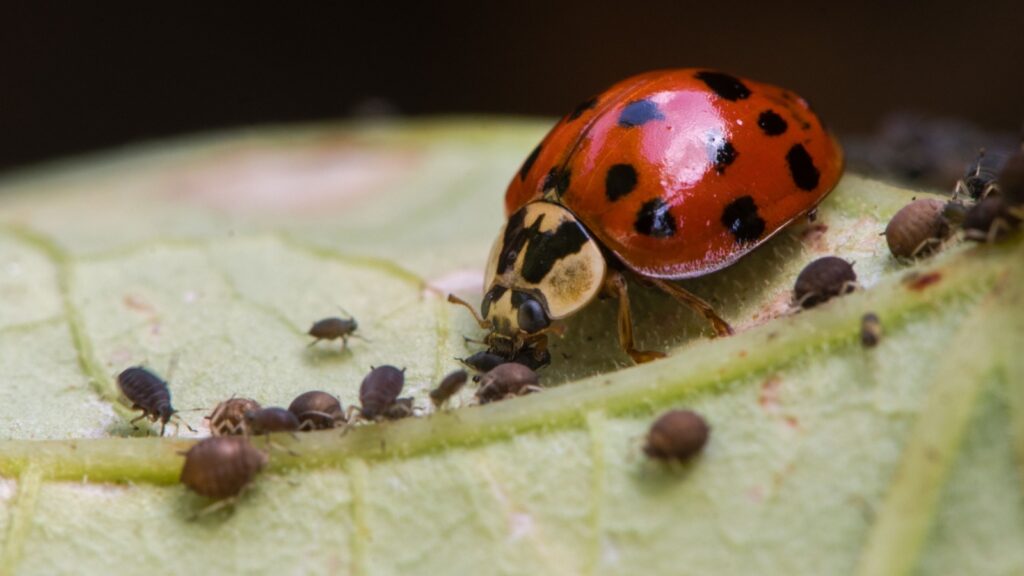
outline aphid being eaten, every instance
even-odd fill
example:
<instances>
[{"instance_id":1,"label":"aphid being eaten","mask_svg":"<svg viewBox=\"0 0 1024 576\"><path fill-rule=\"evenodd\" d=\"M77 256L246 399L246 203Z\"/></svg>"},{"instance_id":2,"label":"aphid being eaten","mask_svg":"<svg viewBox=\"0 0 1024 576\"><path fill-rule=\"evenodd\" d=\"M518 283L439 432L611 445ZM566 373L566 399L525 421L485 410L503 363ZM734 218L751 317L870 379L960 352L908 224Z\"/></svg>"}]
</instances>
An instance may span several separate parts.
<instances>
[{"instance_id":1,"label":"aphid being eaten","mask_svg":"<svg viewBox=\"0 0 1024 576\"><path fill-rule=\"evenodd\" d=\"M221 500L235 497L244 489L268 462L268 457L262 452L254 448L246 437L212 437L201 440L184 453L185 461L179 480L186 486L200 495L216 500Z\"/></svg>"},{"instance_id":2,"label":"aphid being eaten","mask_svg":"<svg viewBox=\"0 0 1024 576\"><path fill-rule=\"evenodd\" d=\"M308 335L312 336L316 339L308 345L312 346L322 340L331 340L342 339L342 343L341 350L346 350L349 337L360 337L353 332L358 329L358 324L354 317L345 318L335 317L330 317L315 322L308 331Z\"/></svg>"},{"instance_id":3,"label":"aphid being eaten","mask_svg":"<svg viewBox=\"0 0 1024 576\"><path fill-rule=\"evenodd\" d=\"M152 422L161 421L160 435L163 436L168 422L173 418L184 423L171 404L171 396L167 383L155 374L143 367L128 367L117 376L118 387L122 393L132 404L131 409L142 409L142 414L129 422L134 426L139 419L147 418ZM185 422L186 427L194 433L195 430Z\"/></svg>"},{"instance_id":4,"label":"aphid being eaten","mask_svg":"<svg viewBox=\"0 0 1024 576\"><path fill-rule=\"evenodd\" d=\"M794 288L794 302L803 308L810 308L822 303L834 297L851 292L856 289L856 275L851 264L843 259L832 256L826 256L809 263L798 276Z\"/></svg>"},{"instance_id":5,"label":"aphid being eaten","mask_svg":"<svg viewBox=\"0 0 1024 576\"><path fill-rule=\"evenodd\" d=\"M732 334L730 326L707 302L673 282L707 275L730 266L817 206L835 186L843 169L842 149L807 103L789 90L707 69L680 69L651 72L628 78L563 117L513 175L505 194L506 221L490 251L479 310L453 295L448 300L468 307L483 330L488 351L511 361L528 349L536 367L547 361L548 338L560 321L577 313L603 294L619 301L617 328L620 347L636 363L663 357L661 352L636 349L626 279L632 278L667 293L705 318L717 336Z\"/></svg>"},{"instance_id":6,"label":"aphid being eaten","mask_svg":"<svg viewBox=\"0 0 1024 576\"><path fill-rule=\"evenodd\" d=\"M551 359L550 351L546 349L535 349L524 347L511 360L496 354L485 351L479 351L463 359L458 360L475 371L481 373L486 373L501 364L509 362L516 362L537 370L548 365ZM479 380L475 376L473 380Z\"/></svg>"},{"instance_id":7,"label":"aphid being eaten","mask_svg":"<svg viewBox=\"0 0 1024 576\"><path fill-rule=\"evenodd\" d=\"M435 408L440 409L452 397L460 391L466 383L468 379L468 373L464 370L457 370L448 374L441 382L438 387L430 391L429 396Z\"/></svg>"},{"instance_id":8,"label":"aphid being eaten","mask_svg":"<svg viewBox=\"0 0 1024 576\"><path fill-rule=\"evenodd\" d=\"M503 357L486 351L479 351L465 358L458 360L475 371L478 372L487 372L495 367L509 361Z\"/></svg>"},{"instance_id":9,"label":"aphid being eaten","mask_svg":"<svg viewBox=\"0 0 1024 576\"><path fill-rule=\"evenodd\" d=\"M344 411L338 398L326 392L320 391L308 391L295 398L288 409L297 419L299 423L298 430L319 430L333 428L340 420L343 424L346 420Z\"/></svg>"},{"instance_id":10,"label":"aphid being eaten","mask_svg":"<svg viewBox=\"0 0 1024 576\"><path fill-rule=\"evenodd\" d=\"M262 435L280 432L294 432L298 430L300 425L297 417L291 411L278 407L269 407L245 412L245 419L246 427L252 435Z\"/></svg>"},{"instance_id":11,"label":"aphid being eaten","mask_svg":"<svg viewBox=\"0 0 1024 576\"><path fill-rule=\"evenodd\" d=\"M362 381L359 394L360 403L359 414L363 420L373 421L384 419L397 419L411 415L413 411L413 398L398 398L404 386L404 376L405 368L401 369L388 365L376 367L372 367L371 371Z\"/></svg>"},{"instance_id":12,"label":"aphid being eaten","mask_svg":"<svg viewBox=\"0 0 1024 576\"><path fill-rule=\"evenodd\" d=\"M882 337L882 327L880 319L874 312L868 312L863 315L861 321L861 343L866 348L873 348L879 343Z\"/></svg>"},{"instance_id":13,"label":"aphid being eaten","mask_svg":"<svg viewBox=\"0 0 1024 576\"><path fill-rule=\"evenodd\" d=\"M927 256L938 250L947 239L954 233L954 229L946 215L947 203L936 199L918 199L903 207L892 217L885 230L886 241L891 252L897 258L909 259Z\"/></svg>"},{"instance_id":14,"label":"aphid being eaten","mask_svg":"<svg viewBox=\"0 0 1024 576\"><path fill-rule=\"evenodd\" d=\"M523 395L543 390L539 385L539 376L535 371L524 365L514 362L509 362L496 367L479 378L480 387L475 394L480 404L484 404L515 396Z\"/></svg>"},{"instance_id":15,"label":"aphid being eaten","mask_svg":"<svg viewBox=\"0 0 1024 576\"><path fill-rule=\"evenodd\" d=\"M1012 205L1006 196L994 195L983 199L968 210L962 225L966 239L977 242L994 242L1002 239L1019 228L1024 217L1024 207Z\"/></svg>"},{"instance_id":16,"label":"aphid being eaten","mask_svg":"<svg viewBox=\"0 0 1024 576\"><path fill-rule=\"evenodd\" d=\"M210 415L205 418L209 421L209 428L212 436L229 436L246 435L250 433L246 426L245 416L247 412L260 410L261 406L255 400L247 398L231 398L218 404Z\"/></svg>"},{"instance_id":17,"label":"aphid being eaten","mask_svg":"<svg viewBox=\"0 0 1024 576\"><path fill-rule=\"evenodd\" d=\"M685 461L701 451L708 439L711 430L701 415L689 410L670 410L658 418L652 425L647 435L643 450L651 458L665 461L670 460Z\"/></svg>"}]
</instances>

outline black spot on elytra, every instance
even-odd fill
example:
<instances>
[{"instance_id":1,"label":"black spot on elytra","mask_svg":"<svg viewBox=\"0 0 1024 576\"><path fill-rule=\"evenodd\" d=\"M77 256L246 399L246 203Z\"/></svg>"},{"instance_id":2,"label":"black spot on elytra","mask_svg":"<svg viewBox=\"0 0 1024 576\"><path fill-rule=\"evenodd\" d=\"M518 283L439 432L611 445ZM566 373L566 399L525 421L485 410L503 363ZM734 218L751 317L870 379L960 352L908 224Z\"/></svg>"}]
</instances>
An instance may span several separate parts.
<instances>
[{"instance_id":1,"label":"black spot on elytra","mask_svg":"<svg viewBox=\"0 0 1024 576\"><path fill-rule=\"evenodd\" d=\"M535 162L541 150L541 145L538 145L530 154L523 163L519 171L519 178L524 182L527 176Z\"/></svg>"},{"instance_id":2,"label":"black spot on elytra","mask_svg":"<svg viewBox=\"0 0 1024 576\"><path fill-rule=\"evenodd\" d=\"M787 123L782 117L772 110L769 109L762 112L758 118L758 125L767 136L776 136L785 133L788 127Z\"/></svg>"},{"instance_id":3,"label":"black spot on elytra","mask_svg":"<svg viewBox=\"0 0 1024 576\"><path fill-rule=\"evenodd\" d=\"M507 287L500 285L494 285L485 294L482 300L481 309L481 313L485 318L489 313L489 309L492 304L500 299L508 289Z\"/></svg>"},{"instance_id":4,"label":"black spot on elytra","mask_svg":"<svg viewBox=\"0 0 1024 576\"><path fill-rule=\"evenodd\" d=\"M573 221L568 221L560 224L556 229L546 232L532 231L527 244L521 274L526 281L536 284L543 280L551 270L557 261L578 252L588 239L579 224Z\"/></svg>"},{"instance_id":5,"label":"black spot on elytra","mask_svg":"<svg viewBox=\"0 0 1024 576\"><path fill-rule=\"evenodd\" d=\"M716 150L714 162L716 170L718 174L723 174L727 166L731 165L735 160L738 154L733 145L728 141L724 141Z\"/></svg>"},{"instance_id":6,"label":"black spot on elytra","mask_svg":"<svg viewBox=\"0 0 1024 576\"><path fill-rule=\"evenodd\" d=\"M608 200L613 202L629 194L636 187L638 178L637 173L633 166L629 164L615 164L607 171L605 180L606 188L606 196Z\"/></svg>"},{"instance_id":7,"label":"black spot on elytra","mask_svg":"<svg viewBox=\"0 0 1024 576\"><path fill-rule=\"evenodd\" d=\"M669 212L669 207L661 198L656 198L645 203L638 212L634 227L638 233L655 238L664 238L671 237L676 232L676 224L672 216Z\"/></svg>"},{"instance_id":8,"label":"black spot on elytra","mask_svg":"<svg viewBox=\"0 0 1024 576\"><path fill-rule=\"evenodd\" d=\"M619 117L618 124L623 127L633 127L642 125L651 120L664 120L664 117L655 103L649 100L640 100L631 102L624 107Z\"/></svg>"},{"instance_id":9,"label":"black spot on elytra","mask_svg":"<svg viewBox=\"0 0 1024 576\"><path fill-rule=\"evenodd\" d=\"M806 191L810 191L815 189L819 183L820 175L818 170L814 165L811 157L802 144L795 144L787 153L786 158L793 180L797 187Z\"/></svg>"},{"instance_id":10,"label":"black spot on elytra","mask_svg":"<svg viewBox=\"0 0 1024 576\"><path fill-rule=\"evenodd\" d=\"M593 97L577 105L569 115L566 121L572 121L577 119L588 110L594 108L597 102L597 98Z\"/></svg>"},{"instance_id":11,"label":"black spot on elytra","mask_svg":"<svg viewBox=\"0 0 1024 576\"><path fill-rule=\"evenodd\" d=\"M696 78L702 81L721 98L732 101L748 98L752 92L737 78L723 73L708 71L703 71L696 74Z\"/></svg>"},{"instance_id":12,"label":"black spot on elytra","mask_svg":"<svg viewBox=\"0 0 1024 576\"><path fill-rule=\"evenodd\" d=\"M545 191L554 189L558 197L563 195L568 190L571 176L571 171L566 167L556 167L551 168L546 176L541 188Z\"/></svg>"},{"instance_id":13,"label":"black spot on elytra","mask_svg":"<svg viewBox=\"0 0 1024 576\"><path fill-rule=\"evenodd\" d=\"M765 227L765 221L759 216L757 205L751 196L743 196L728 204L721 215L721 223L733 234L737 242L751 242L757 240L763 234Z\"/></svg>"}]
</instances>

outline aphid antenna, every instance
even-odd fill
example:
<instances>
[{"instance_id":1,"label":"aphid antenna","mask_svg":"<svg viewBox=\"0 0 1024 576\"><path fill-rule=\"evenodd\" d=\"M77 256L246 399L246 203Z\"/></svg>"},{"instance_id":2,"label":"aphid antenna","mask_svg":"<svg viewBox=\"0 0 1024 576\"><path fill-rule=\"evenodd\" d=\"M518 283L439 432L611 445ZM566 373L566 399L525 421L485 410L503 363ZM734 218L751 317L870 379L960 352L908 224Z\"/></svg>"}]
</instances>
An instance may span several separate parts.
<instances>
[{"instance_id":1,"label":"aphid antenna","mask_svg":"<svg viewBox=\"0 0 1024 576\"><path fill-rule=\"evenodd\" d=\"M354 319L354 316L343 307L339 305L336 305L337 308L350 319Z\"/></svg>"}]
</instances>

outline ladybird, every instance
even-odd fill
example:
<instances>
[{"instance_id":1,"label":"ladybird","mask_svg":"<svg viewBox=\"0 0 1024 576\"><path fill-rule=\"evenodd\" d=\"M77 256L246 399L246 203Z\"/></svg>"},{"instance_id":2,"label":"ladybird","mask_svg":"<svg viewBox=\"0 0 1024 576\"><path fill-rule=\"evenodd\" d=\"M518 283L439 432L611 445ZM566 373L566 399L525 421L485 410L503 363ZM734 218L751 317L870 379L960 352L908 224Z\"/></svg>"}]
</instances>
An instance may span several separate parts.
<instances>
[{"instance_id":1,"label":"ladybird","mask_svg":"<svg viewBox=\"0 0 1024 576\"><path fill-rule=\"evenodd\" d=\"M706 317L718 335L731 334L731 328L709 304L671 281L694 278L726 268L816 206L835 187L844 166L841 147L804 100L789 90L706 69L682 69L648 72L625 80L583 103L559 121L527 158L513 177L505 195L506 222L489 254L480 313L457 297L450 300L468 307L487 334L488 351L510 359L526 353L542 358L553 323L579 311L601 294L618 298L618 333L621 346L636 363L659 358L663 353L637 350L634 343L626 278L634 277L667 293Z\"/></svg>"}]
</instances>

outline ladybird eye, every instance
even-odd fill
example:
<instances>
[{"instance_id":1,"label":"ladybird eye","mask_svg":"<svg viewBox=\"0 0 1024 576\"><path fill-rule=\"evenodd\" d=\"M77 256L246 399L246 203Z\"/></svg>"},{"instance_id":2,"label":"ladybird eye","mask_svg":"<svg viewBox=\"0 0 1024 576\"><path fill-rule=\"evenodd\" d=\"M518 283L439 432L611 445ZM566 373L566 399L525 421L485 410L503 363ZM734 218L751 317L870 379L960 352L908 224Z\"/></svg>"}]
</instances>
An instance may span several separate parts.
<instances>
[{"instance_id":1,"label":"ladybird eye","mask_svg":"<svg viewBox=\"0 0 1024 576\"><path fill-rule=\"evenodd\" d=\"M522 302L518 308L518 323L520 328L528 333L535 333L547 327L550 322L540 303L533 299L529 299Z\"/></svg>"}]
</instances>

